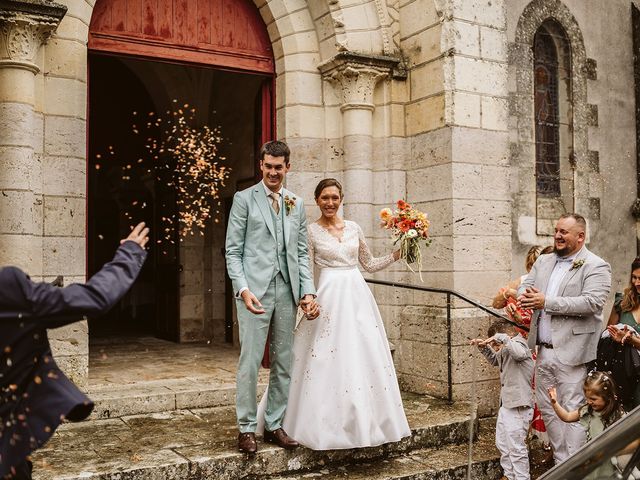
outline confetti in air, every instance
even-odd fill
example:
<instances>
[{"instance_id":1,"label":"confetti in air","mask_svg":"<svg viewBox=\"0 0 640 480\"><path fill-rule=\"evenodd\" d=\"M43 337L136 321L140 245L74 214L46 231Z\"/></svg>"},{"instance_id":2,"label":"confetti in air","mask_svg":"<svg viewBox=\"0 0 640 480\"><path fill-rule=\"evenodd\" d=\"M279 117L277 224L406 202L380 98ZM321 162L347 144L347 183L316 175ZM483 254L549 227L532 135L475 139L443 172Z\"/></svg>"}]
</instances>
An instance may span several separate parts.
<instances>
[{"instance_id":1,"label":"confetti in air","mask_svg":"<svg viewBox=\"0 0 640 480\"><path fill-rule=\"evenodd\" d=\"M230 168L221 164L226 159L219 155L219 148L223 140L219 127L196 126L196 109L187 104L179 108L177 100L173 100L174 109L166 111L163 116L151 111L145 116L133 111L132 133L142 138L146 155L122 163L121 177L124 182L130 182L136 175L153 174L156 182L163 182L165 186L175 191L177 208L175 212L167 210L166 216L161 216L163 236L155 243L175 243L176 236L181 240L188 235L200 234L204 235L206 225L210 222L219 223L220 205L219 194L229 176ZM137 199L131 202L129 208L123 210L124 217L132 222L139 217L145 218L146 202ZM108 155L115 155L114 149L110 145ZM100 164L96 162L96 169L100 169Z\"/></svg>"}]
</instances>

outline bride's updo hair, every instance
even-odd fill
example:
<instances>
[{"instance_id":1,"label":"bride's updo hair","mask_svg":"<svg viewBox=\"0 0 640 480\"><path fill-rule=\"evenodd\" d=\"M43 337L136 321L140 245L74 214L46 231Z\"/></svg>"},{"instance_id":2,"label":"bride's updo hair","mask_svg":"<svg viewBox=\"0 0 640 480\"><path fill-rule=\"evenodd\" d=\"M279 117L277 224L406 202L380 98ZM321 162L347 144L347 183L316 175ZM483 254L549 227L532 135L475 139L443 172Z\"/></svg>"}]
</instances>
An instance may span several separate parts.
<instances>
[{"instance_id":1,"label":"bride's updo hair","mask_svg":"<svg viewBox=\"0 0 640 480\"><path fill-rule=\"evenodd\" d=\"M343 191L342 186L339 181L333 178L325 178L319 182L315 189L314 194L314 198L317 200L320 196L323 190L328 187L335 187L338 189L341 200L343 197Z\"/></svg>"}]
</instances>

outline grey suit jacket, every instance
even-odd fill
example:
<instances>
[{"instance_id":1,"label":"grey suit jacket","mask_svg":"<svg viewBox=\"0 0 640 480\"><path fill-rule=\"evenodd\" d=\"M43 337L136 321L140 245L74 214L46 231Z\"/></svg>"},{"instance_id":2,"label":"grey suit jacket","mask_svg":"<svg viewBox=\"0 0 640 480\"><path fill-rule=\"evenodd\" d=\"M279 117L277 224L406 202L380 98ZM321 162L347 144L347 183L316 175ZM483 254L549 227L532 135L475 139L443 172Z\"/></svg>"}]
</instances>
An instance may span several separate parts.
<instances>
[{"instance_id":1,"label":"grey suit jacket","mask_svg":"<svg viewBox=\"0 0 640 480\"><path fill-rule=\"evenodd\" d=\"M552 341L556 355L563 364L575 366L589 362L596 358L597 345L603 326L603 307L611 290L611 269L609 264L583 246L573 262L584 260L581 266L569 270L559 285L557 296L552 298L546 298L544 309L551 319ZM547 288L549 278L556 264L556 255L553 253L539 256L531 271L518 289L520 295L527 287L535 287L544 293ZM532 318L529 337L529 345L532 349L536 346L538 322L540 310L536 310Z\"/></svg>"},{"instance_id":2,"label":"grey suit jacket","mask_svg":"<svg viewBox=\"0 0 640 480\"><path fill-rule=\"evenodd\" d=\"M492 365L500 367L501 392L501 405L507 408L513 408L525 406L533 407L534 403L532 384L534 363L531 351L527 345L526 340L519 334L511 338L504 334L505 343L498 353L488 346L482 349L482 353Z\"/></svg>"}]
</instances>

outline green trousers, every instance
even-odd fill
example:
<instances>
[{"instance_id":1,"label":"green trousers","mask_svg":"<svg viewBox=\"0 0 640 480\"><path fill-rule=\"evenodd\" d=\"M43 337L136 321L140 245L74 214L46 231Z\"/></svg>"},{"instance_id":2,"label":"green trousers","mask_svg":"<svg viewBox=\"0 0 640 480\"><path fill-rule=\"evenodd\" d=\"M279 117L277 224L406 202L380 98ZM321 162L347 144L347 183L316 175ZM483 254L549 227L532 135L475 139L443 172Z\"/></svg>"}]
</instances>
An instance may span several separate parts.
<instances>
[{"instance_id":1,"label":"green trousers","mask_svg":"<svg viewBox=\"0 0 640 480\"><path fill-rule=\"evenodd\" d=\"M290 382L290 371L292 359L292 345L296 306L290 286L279 273L271 282L261 301L265 314L256 315L248 311L241 299L237 300L240 345L241 349L237 373L236 396L236 409L239 432L255 432L257 423L257 379L267 337L271 325L270 354L271 362L268 395L265 416L265 429L273 431L281 427L287 405Z\"/></svg>"}]
</instances>

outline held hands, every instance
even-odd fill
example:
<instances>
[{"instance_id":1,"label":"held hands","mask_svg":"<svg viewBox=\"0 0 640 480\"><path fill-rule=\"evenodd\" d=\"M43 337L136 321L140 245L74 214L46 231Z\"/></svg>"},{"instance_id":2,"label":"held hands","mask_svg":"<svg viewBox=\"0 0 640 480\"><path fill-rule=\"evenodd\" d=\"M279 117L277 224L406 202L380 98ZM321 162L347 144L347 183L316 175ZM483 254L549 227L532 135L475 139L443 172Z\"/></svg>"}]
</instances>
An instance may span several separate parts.
<instances>
[{"instance_id":1,"label":"held hands","mask_svg":"<svg viewBox=\"0 0 640 480\"><path fill-rule=\"evenodd\" d=\"M540 310L544 308L545 302L545 295L536 288L532 287L526 289L524 293L518 297L518 307L528 309L536 310Z\"/></svg>"},{"instance_id":2,"label":"held hands","mask_svg":"<svg viewBox=\"0 0 640 480\"><path fill-rule=\"evenodd\" d=\"M320 311L320 308L313 295L307 294L301 299L300 304L302 309L305 313L307 319L312 320L316 319L319 315Z\"/></svg>"},{"instance_id":3,"label":"held hands","mask_svg":"<svg viewBox=\"0 0 640 480\"><path fill-rule=\"evenodd\" d=\"M145 222L141 222L134 227L128 237L120 241L120 245L128 241L132 241L139 245L143 250L149 239L148 237L149 229L148 227L145 227Z\"/></svg>"}]
</instances>

